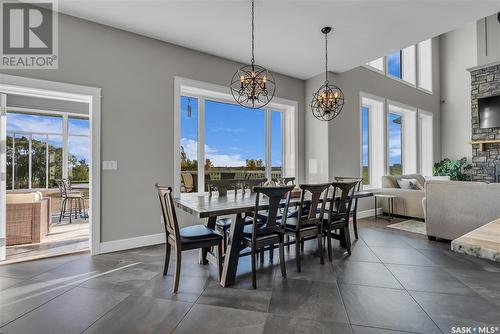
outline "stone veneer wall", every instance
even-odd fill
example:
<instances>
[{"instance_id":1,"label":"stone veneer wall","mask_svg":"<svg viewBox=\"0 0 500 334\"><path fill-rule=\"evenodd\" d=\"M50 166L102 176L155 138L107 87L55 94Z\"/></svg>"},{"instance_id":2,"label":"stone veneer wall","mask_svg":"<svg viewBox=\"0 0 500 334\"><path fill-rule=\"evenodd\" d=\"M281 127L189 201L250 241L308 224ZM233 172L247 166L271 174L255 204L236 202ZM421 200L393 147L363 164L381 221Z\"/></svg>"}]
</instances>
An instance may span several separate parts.
<instances>
[{"instance_id":1,"label":"stone veneer wall","mask_svg":"<svg viewBox=\"0 0 500 334\"><path fill-rule=\"evenodd\" d=\"M500 128L483 129L479 128L479 119L477 98L486 97L496 95L500 95L500 64L475 70L471 72L471 80L472 132L472 141L500 139ZM479 151L479 145L472 145L472 163L473 167L471 173L472 181L482 181L495 182L495 166L500 163L500 142L493 144L484 144L484 151Z\"/></svg>"}]
</instances>

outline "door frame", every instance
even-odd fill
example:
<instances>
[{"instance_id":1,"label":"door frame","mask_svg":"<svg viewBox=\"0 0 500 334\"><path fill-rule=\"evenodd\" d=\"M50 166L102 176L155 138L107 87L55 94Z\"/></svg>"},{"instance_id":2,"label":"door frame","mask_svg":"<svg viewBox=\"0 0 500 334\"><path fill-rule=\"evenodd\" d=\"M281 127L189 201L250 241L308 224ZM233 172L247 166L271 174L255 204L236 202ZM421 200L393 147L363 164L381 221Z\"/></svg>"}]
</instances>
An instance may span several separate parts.
<instances>
[{"instance_id":1,"label":"door frame","mask_svg":"<svg viewBox=\"0 0 500 334\"><path fill-rule=\"evenodd\" d=\"M89 190L91 201L89 213L89 218L91 226L89 235L90 239L89 243L91 254L95 255L100 253L101 229L101 150L101 88L92 87L59 82L35 79L4 74L0 74L0 92L9 94L24 95L33 97L44 98L87 103L89 107L90 129L90 140L92 160L89 176ZM0 191L0 196L3 197L5 192Z\"/></svg>"}]
</instances>

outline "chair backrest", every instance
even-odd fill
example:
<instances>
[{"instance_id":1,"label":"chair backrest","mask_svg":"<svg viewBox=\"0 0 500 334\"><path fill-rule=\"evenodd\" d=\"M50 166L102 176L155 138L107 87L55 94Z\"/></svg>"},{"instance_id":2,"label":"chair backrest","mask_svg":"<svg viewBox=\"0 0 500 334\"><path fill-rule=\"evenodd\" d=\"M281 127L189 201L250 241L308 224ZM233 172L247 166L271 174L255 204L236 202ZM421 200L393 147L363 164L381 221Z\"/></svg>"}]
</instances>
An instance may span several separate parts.
<instances>
[{"instance_id":1,"label":"chair backrest","mask_svg":"<svg viewBox=\"0 0 500 334\"><path fill-rule=\"evenodd\" d=\"M261 178L257 179L248 179L240 181L242 188L243 192L248 187L252 193L255 192L254 187L262 186L267 180L266 178Z\"/></svg>"},{"instance_id":2,"label":"chair backrest","mask_svg":"<svg viewBox=\"0 0 500 334\"><path fill-rule=\"evenodd\" d=\"M353 198L358 181L350 182L334 182L331 184L334 188L331 200L331 204L329 210L329 214L328 216L330 220L349 219L349 215L351 211L352 204Z\"/></svg>"},{"instance_id":3,"label":"chair backrest","mask_svg":"<svg viewBox=\"0 0 500 334\"><path fill-rule=\"evenodd\" d=\"M361 186L363 182L363 178L361 177L346 177L339 176L335 177L335 180L339 182L357 182L354 189L354 192L359 192L361 188ZM358 199L359 198L355 198L354 201L354 206L351 206L352 210L350 211L357 211Z\"/></svg>"},{"instance_id":4,"label":"chair backrest","mask_svg":"<svg viewBox=\"0 0 500 334\"><path fill-rule=\"evenodd\" d=\"M167 236L172 235L176 241L178 241L179 231L179 227L177 217L176 215L174 202L172 194L172 187L166 187L155 184L157 189L160 202L164 224L165 230Z\"/></svg>"},{"instance_id":5,"label":"chair backrest","mask_svg":"<svg viewBox=\"0 0 500 334\"><path fill-rule=\"evenodd\" d=\"M285 185L288 185L290 183L293 185L295 185L295 177L285 177L284 179L283 177L283 181Z\"/></svg>"},{"instance_id":6,"label":"chair backrest","mask_svg":"<svg viewBox=\"0 0 500 334\"><path fill-rule=\"evenodd\" d=\"M60 192L60 196L64 198L65 197L67 197L68 192L70 189L69 180L67 179L57 179L56 182L58 186Z\"/></svg>"},{"instance_id":7,"label":"chair backrest","mask_svg":"<svg viewBox=\"0 0 500 334\"><path fill-rule=\"evenodd\" d=\"M181 175L181 179L183 184L186 191L187 192L192 192L194 189L194 180L192 174L188 172L182 172Z\"/></svg>"},{"instance_id":8,"label":"chair backrest","mask_svg":"<svg viewBox=\"0 0 500 334\"><path fill-rule=\"evenodd\" d=\"M259 235L273 233L279 231L286 223L286 215L283 216L282 226L276 223L277 217L281 214L280 209L280 203L286 194L284 213L288 211L290 199L290 194L294 187L292 186L280 186L276 187L254 187L254 192L256 192L256 198L254 212L253 226L252 239L255 240ZM258 228L258 219L259 205L261 194L267 196L269 205L266 223L262 228Z\"/></svg>"},{"instance_id":9,"label":"chair backrest","mask_svg":"<svg viewBox=\"0 0 500 334\"><path fill-rule=\"evenodd\" d=\"M323 218L325 206L327 199L328 194L328 190L331 184L329 183L325 183L323 184L303 184L299 185L302 191L300 203L298 213L298 217L299 223L296 225L299 230L301 225L306 225L319 223ZM323 200L321 204L321 209L318 217L318 209L320 202L323 193ZM307 203L306 194L310 194L310 201L311 202Z\"/></svg>"}]
</instances>

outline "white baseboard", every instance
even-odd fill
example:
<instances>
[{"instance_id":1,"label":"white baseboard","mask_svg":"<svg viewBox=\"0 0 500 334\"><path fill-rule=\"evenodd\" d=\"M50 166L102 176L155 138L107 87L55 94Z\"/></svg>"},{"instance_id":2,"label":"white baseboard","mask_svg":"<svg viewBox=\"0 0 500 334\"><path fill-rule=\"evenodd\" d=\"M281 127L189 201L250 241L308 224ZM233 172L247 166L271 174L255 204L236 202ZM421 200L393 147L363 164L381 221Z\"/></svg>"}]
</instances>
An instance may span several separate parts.
<instances>
[{"instance_id":1,"label":"white baseboard","mask_svg":"<svg viewBox=\"0 0 500 334\"><path fill-rule=\"evenodd\" d=\"M370 210L366 210L357 212L357 218L359 219L371 217L375 216L375 209L368 209ZM377 210L377 214L382 214L382 208L378 208Z\"/></svg>"},{"instance_id":2,"label":"white baseboard","mask_svg":"<svg viewBox=\"0 0 500 334\"><path fill-rule=\"evenodd\" d=\"M165 233L159 233L155 234L137 237L132 238L109 241L100 243L100 247L99 252L101 254L124 250L161 244L165 243Z\"/></svg>"}]
</instances>

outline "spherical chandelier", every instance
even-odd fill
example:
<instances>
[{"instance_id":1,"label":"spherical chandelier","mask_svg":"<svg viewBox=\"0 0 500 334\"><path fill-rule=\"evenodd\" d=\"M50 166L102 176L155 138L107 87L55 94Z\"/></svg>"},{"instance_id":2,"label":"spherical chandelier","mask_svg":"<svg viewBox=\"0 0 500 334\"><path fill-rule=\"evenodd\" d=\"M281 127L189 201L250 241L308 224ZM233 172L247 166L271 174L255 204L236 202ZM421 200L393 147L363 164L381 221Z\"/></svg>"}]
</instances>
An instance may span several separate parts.
<instances>
[{"instance_id":1,"label":"spherical chandelier","mask_svg":"<svg viewBox=\"0 0 500 334\"><path fill-rule=\"evenodd\" d=\"M325 82L314 95L310 105L313 115L318 119L324 121L330 121L339 115L342 110L344 103L344 95L341 89L333 84L329 83L328 78L328 34L333 29L330 27L324 27L321 31L325 36Z\"/></svg>"},{"instance_id":2,"label":"spherical chandelier","mask_svg":"<svg viewBox=\"0 0 500 334\"><path fill-rule=\"evenodd\" d=\"M276 87L274 78L271 72L265 68L256 64L254 60L254 40L255 42L254 33L254 11L254 0L251 0L251 64L241 67L234 75L231 81L230 88L234 100L239 104L245 107L255 109L262 108L270 102L274 96Z\"/></svg>"}]
</instances>

